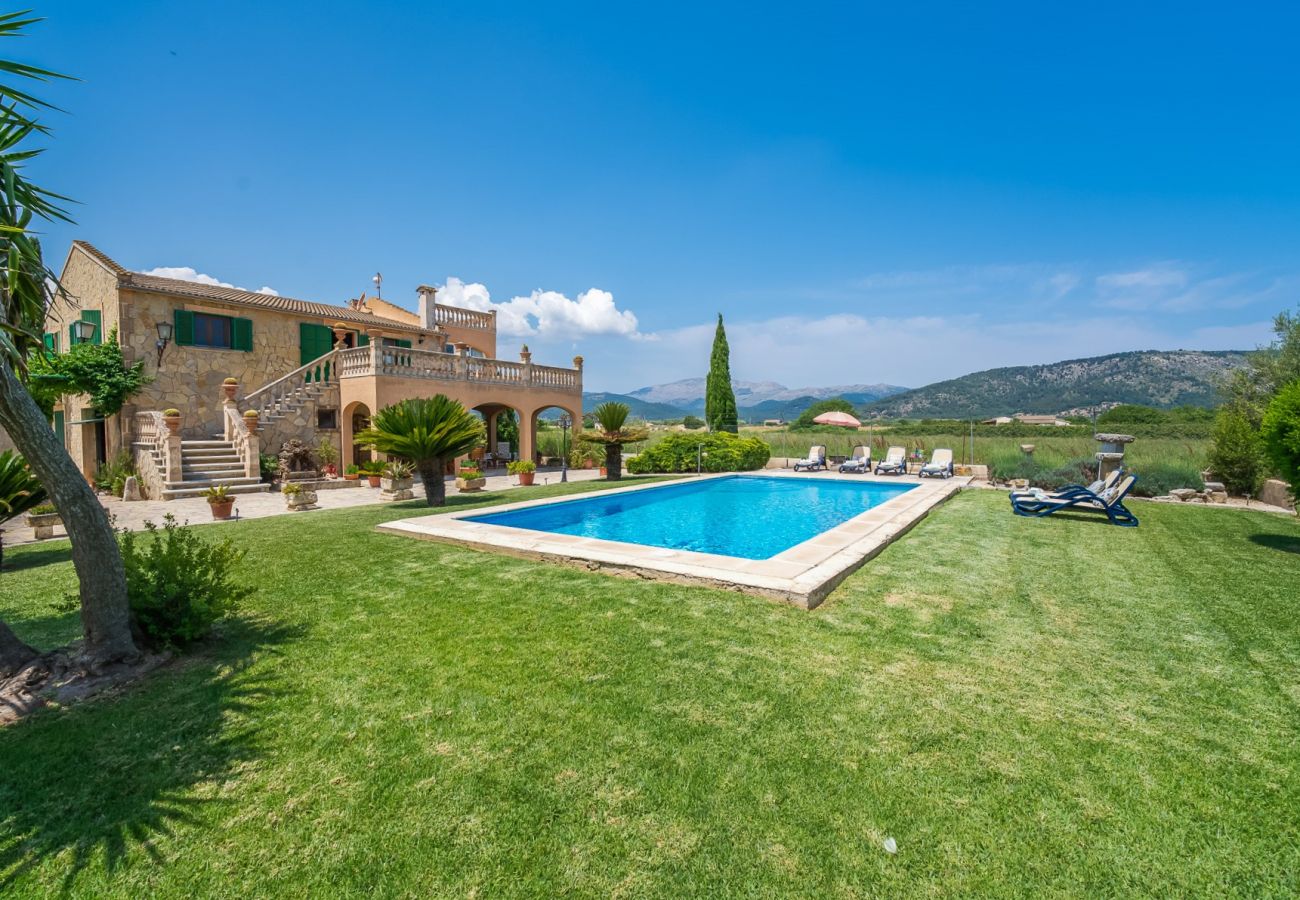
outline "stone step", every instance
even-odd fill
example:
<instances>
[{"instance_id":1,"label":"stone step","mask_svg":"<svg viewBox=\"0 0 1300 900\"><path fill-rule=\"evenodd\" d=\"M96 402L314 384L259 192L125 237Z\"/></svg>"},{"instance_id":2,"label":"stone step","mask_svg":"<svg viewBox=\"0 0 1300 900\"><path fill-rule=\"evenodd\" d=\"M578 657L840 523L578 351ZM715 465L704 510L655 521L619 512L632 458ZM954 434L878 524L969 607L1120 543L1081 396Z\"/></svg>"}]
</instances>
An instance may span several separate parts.
<instances>
[{"instance_id":1,"label":"stone step","mask_svg":"<svg viewBox=\"0 0 1300 900\"><path fill-rule=\"evenodd\" d=\"M229 449L232 447L231 443L221 438L210 440L182 440L182 450L189 449Z\"/></svg>"},{"instance_id":2,"label":"stone step","mask_svg":"<svg viewBox=\"0 0 1300 900\"><path fill-rule=\"evenodd\" d=\"M226 467L211 467L191 469L182 468L182 482L197 481L204 481L216 478L247 477L244 474L244 468L242 464L236 466Z\"/></svg>"},{"instance_id":3,"label":"stone step","mask_svg":"<svg viewBox=\"0 0 1300 900\"><path fill-rule=\"evenodd\" d=\"M187 486L176 488L165 488L162 492L162 499L169 500L199 497L205 492L206 486L191 487ZM231 485L228 492L233 495L240 494L265 493L270 492L270 485L262 483L250 484Z\"/></svg>"},{"instance_id":4,"label":"stone step","mask_svg":"<svg viewBox=\"0 0 1300 900\"><path fill-rule=\"evenodd\" d=\"M182 451L182 459L184 462L197 461L220 461L222 462L239 460L239 455L235 450L221 451L211 450L213 451Z\"/></svg>"},{"instance_id":5,"label":"stone step","mask_svg":"<svg viewBox=\"0 0 1300 900\"><path fill-rule=\"evenodd\" d=\"M240 475L218 475L214 477L187 479L180 481L171 481L165 482L164 487L168 489L184 489L193 488L202 489L210 486L224 484L229 486L254 484L261 484L260 478Z\"/></svg>"}]
</instances>

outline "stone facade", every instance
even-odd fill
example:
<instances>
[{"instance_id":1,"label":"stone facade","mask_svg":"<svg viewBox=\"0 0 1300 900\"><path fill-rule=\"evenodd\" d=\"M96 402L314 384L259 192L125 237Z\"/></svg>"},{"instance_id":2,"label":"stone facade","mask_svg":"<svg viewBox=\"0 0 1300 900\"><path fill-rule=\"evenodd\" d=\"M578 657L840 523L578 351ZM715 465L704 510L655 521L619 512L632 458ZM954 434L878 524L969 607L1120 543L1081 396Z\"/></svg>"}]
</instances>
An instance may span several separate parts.
<instances>
[{"instance_id":1,"label":"stone facade","mask_svg":"<svg viewBox=\"0 0 1300 900\"><path fill-rule=\"evenodd\" d=\"M67 350L69 325L89 309L99 312L103 341L116 329L126 362L142 361L151 381L119 414L101 423L85 397L68 397L56 408L65 423L65 442L82 471L91 476L100 460L131 444L135 414L175 407L183 413L182 437L189 440L210 440L224 432L223 381L237 379L236 405L244 410L244 398L300 369L305 351L318 355L323 349L304 350L302 325L330 329L334 347L382 346L398 340L420 354L493 357L497 349L495 314L446 307L434 302L434 290L421 286L421 311L417 314L376 298L333 306L132 273L86 243L74 242L60 278L73 301L54 307L46 331L56 335L58 351ZM548 406L559 406L581 420L581 372L554 370L549 377L564 384L453 383L435 378L384 378L377 375L336 380L319 395L265 424L259 437L264 452L271 452L293 437L313 445L325 437L340 449L340 463L351 462L352 423L401 398L444 393L493 419L500 409L518 409L522 421L535 423L537 413ZM251 324L251 350L179 344L177 333L159 354L159 323L175 328L177 310L248 320ZM521 451L531 452L531 434L521 441ZM320 428L322 411L328 424Z\"/></svg>"}]
</instances>

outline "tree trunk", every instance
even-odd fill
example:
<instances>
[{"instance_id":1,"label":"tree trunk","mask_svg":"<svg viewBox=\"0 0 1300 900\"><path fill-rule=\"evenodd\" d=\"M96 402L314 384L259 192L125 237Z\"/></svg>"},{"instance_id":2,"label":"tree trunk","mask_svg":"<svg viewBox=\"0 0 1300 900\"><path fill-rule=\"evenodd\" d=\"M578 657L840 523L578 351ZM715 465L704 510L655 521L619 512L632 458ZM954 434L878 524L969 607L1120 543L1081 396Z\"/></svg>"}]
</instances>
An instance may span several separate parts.
<instances>
[{"instance_id":1,"label":"tree trunk","mask_svg":"<svg viewBox=\"0 0 1300 900\"><path fill-rule=\"evenodd\" d=\"M17 672L25 665L39 655L37 651L20 640L4 622L0 621L0 679L8 678Z\"/></svg>"},{"instance_id":2,"label":"tree trunk","mask_svg":"<svg viewBox=\"0 0 1300 900\"><path fill-rule=\"evenodd\" d=\"M621 458L622 448L621 444L615 443L610 443L605 446L605 452L607 476L607 480L621 480Z\"/></svg>"},{"instance_id":3,"label":"tree trunk","mask_svg":"<svg viewBox=\"0 0 1300 900\"><path fill-rule=\"evenodd\" d=\"M139 656L131 635L125 571L116 538L106 512L24 386L19 381L6 361L0 361L0 423L50 495L71 541L72 559L79 583L85 655L94 667Z\"/></svg>"},{"instance_id":4,"label":"tree trunk","mask_svg":"<svg viewBox=\"0 0 1300 900\"><path fill-rule=\"evenodd\" d=\"M430 460L420 460L416 462L421 478L424 483L426 495L426 505L431 506L445 506L445 483L443 475L444 462L441 458Z\"/></svg>"}]
</instances>

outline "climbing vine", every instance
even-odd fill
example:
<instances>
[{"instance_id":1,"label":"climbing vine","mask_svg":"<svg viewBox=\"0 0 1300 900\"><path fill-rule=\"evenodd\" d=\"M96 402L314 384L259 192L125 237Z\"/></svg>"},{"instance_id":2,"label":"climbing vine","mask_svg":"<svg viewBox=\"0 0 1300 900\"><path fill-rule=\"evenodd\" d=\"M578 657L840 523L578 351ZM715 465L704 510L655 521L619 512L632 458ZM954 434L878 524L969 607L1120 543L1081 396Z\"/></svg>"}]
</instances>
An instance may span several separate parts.
<instances>
[{"instance_id":1,"label":"climbing vine","mask_svg":"<svg viewBox=\"0 0 1300 900\"><path fill-rule=\"evenodd\" d=\"M116 328L102 344L77 344L62 354L37 353L29 362L26 381L28 390L48 417L56 402L64 395L86 394L101 415L110 416L119 412L124 404L152 380L144 371L143 360L127 366L117 339Z\"/></svg>"}]
</instances>

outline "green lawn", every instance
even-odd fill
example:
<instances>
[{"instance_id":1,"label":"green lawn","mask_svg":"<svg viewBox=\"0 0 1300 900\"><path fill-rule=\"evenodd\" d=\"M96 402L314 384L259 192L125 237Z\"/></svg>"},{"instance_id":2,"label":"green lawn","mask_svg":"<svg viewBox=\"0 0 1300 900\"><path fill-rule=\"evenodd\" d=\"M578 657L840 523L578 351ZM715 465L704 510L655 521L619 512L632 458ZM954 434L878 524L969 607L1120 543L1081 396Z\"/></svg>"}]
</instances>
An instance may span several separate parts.
<instances>
[{"instance_id":1,"label":"green lawn","mask_svg":"<svg viewBox=\"0 0 1300 900\"><path fill-rule=\"evenodd\" d=\"M1015 519L999 493L970 491L942 507L810 613L749 596L616 578L374 533L373 524L421 510L391 506L250 521L203 532L232 535L250 550L245 572L261 589L215 644L122 697L44 713L0 733L0 894L107 896L789 896L1294 896L1300 888L1300 525L1264 514L1134 503L1142 527L1120 530L1092 518ZM65 547L15 548L0 583L0 613L27 639L49 646L75 635L75 619L50 607L73 583Z\"/></svg>"}]
</instances>

